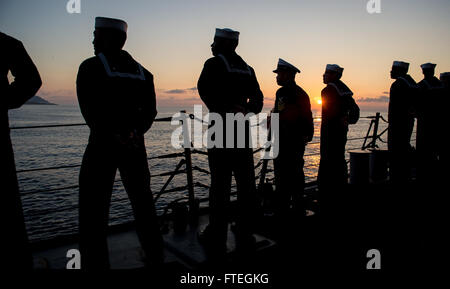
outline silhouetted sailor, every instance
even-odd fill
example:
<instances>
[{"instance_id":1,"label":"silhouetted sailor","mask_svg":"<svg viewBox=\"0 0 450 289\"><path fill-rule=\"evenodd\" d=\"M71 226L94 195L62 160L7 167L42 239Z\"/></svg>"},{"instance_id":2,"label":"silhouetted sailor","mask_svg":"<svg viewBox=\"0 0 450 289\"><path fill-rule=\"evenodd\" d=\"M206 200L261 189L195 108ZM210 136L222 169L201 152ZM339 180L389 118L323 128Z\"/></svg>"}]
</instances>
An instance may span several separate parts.
<instances>
[{"instance_id":1,"label":"silhouetted sailor","mask_svg":"<svg viewBox=\"0 0 450 289\"><path fill-rule=\"evenodd\" d=\"M450 88L450 72L444 72L440 74L440 81L441 81L443 85L445 90L448 90L446 89Z\"/></svg>"},{"instance_id":2,"label":"silhouetted sailor","mask_svg":"<svg viewBox=\"0 0 450 289\"><path fill-rule=\"evenodd\" d=\"M340 80L344 69L335 64L327 64L325 72L323 76L323 81L327 86L321 91L322 103L322 112L320 146L320 162L318 176L319 187L321 194L320 200L321 206L325 211L332 206L332 199L337 198L340 189L347 184L348 178L348 172L345 157L345 148L347 139L348 125L356 123L359 117L359 109L354 100L352 91Z\"/></svg>"},{"instance_id":3,"label":"silhouetted sailor","mask_svg":"<svg viewBox=\"0 0 450 289\"><path fill-rule=\"evenodd\" d=\"M158 262L162 261L162 239L157 221L150 184L150 177L144 140L144 135L150 128L157 113L153 76L127 53L122 48L126 40L127 24L121 20L97 17L95 21L94 42L95 56L84 61L80 66L77 79L77 93L81 111L90 129L89 141L84 155L80 172L79 221L82 269L104 269L109 267L107 239L108 216L112 190L117 168L119 170L122 181L129 197L134 214L137 234L148 261Z\"/></svg>"},{"instance_id":4,"label":"silhouetted sailor","mask_svg":"<svg viewBox=\"0 0 450 289\"><path fill-rule=\"evenodd\" d=\"M274 161L277 206L276 207L276 213L281 219L288 214L292 199L293 208L300 216L304 216L305 210L303 195L305 177L303 170L304 161L303 157L306 144L311 141L314 133L314 127L309 96L303 89L296 84L295 77L301 70L280 58L277 67L278 68L272 72L277 73L277 84L281 86L276 93L275 106L273 112L279 113L280 146L278 155Z\"/></svg>"},{"instance_id":5,"label":"silhouetted sailor","mask_svg":"<svg viewBox=\"0 0 450 289\"><path fill-rule=\"evenodd\" d=\"M31 253L28 247L28 240L25 226L21 200L16 173L14 155L9 132L8 110L18 108L24 104L28 99L35 95L42 83L38 71L21 42L11 37L0 32L0 46L2 49L0 64L0 106L1 110L0 121L0 146L2 173L0 175L0 183L2 187L1 201L0 202L2 240L3 242L1 262L6 268L14 270L32 268L32 260ZM8 77L8 72L10 72L14 78L13 82L9 84Z\"/></svg>"},{"instance_id":6,"label":"silhouetted sailor","mask_svg":"<svg viewBox=\"0 0 450 289\"><path fill-rule=\"evenodd\" d=\"M440 133L437 135L438 139L437 140L439 160L439 166L441 178L441 182L445 182L444 177L445 172L449 169L449 158L447 145L447 134L443 132L447 129L447 111L450 106L450 72L445 72L440 74L440 80L444 87L442 95L442 105L437 106L438 108L437 112L436 112L439 116L438 124Z\"/></svg>"},{"instance_id":7,"label":"silhouetted sailor","mask_svg":"<svg viewBox=\"0 0 450 289\"><path fill-rule=\"evenodd\" d=\"M414 109L414 103L417 93L417 83L407 74L409 67L409 63L398 61L394 61L391 72L391 78L395 80L391 87L390 91L389 110L388 115L389 119L388 140L388 147L390 154L390 179L395 183L402 183L407 181L410 175L410 164L408 156L412 150L410 143L412 131L413 131L415 110Z\"/></svg>"},{"instance_id":8,"label":"silhouetted sailor","mask_svg":"<svg viewBox=\"0 0 450 289\"><path fill-rule=\"evenodd\" d=\"M210 207L210 220L209 225L203 236L220 252L225 250L227 231L227 217L231 186L232 171L234 173L238 194L238 219L235 233L238 243L243 246L251 244L253 240L252 231L252 222L256 200L255 176L252 149L247 145L243 148L225 148L225 136L223 148L215 147L208 150L208 157L211 174ZM210 111L221 114L224 124L224 136L226 131L225 122L225 114L229 113L233 115L239 113L259 113L263 106L263 95L261 91L254 71L235 51L238 44L239 32L228 29L217 29L211 49L214 56L206 61L198 82L198 90L201 98Z\"/></svg>"},{"instance_id":9,"label":"silhouetted sailor","mask_svg":"<svg viewBox=\"0 0 450 289\"><path fill-rule=\"evenodd\" d=\"M443 132L439 126L440 116L436 108L436 104L443 105L443 100L444 87L441 81L434 76L436 64L426 63L421 65L422 70L424 75L424 79L418 83L420 91L415 102L415 108L417 115L417 128L416 147L418 155L418 165L417 178L425 182L430 181L436 173L439 150L439 144L436 143L436 138Z\"/></svg>"}]
</instances>

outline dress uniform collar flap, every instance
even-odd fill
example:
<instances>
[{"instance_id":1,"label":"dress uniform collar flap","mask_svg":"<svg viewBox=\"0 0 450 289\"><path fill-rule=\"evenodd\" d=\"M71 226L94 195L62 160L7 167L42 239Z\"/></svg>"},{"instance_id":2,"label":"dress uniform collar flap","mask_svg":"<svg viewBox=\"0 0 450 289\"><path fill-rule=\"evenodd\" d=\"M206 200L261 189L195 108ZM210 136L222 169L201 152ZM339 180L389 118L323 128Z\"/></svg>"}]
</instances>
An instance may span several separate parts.
<instances>
[{"instance_id":1,"label":"dress uniform collar flap","mask_svg":"<svg viewBox=\"0 0 450 289\"><path fill-rule=\"evenodd\" d=\"M337 92L340 96L353 96L353 92L346 86L340 87L336 84L334 83L328 83L328 85L335 88Z\"/></svg>"},{"instance_id":2,"label":"dress uniform collar flap","mask_svg":"<svg viewBox=\"0 0 450 289\"><path fill-rule=\"evenodd\" d=\"M427 86L427 89L439 89L444 88L444 86L442 82L440 81L435 77L434 77L437 82L435 82L440 84L438 85L434 85L427 80L428 79L423 79L423 83Z\"/></svg>"},{"instance_id":3,"label":"dress uniform collar flap","mask_svg":"<svg viewBox=\"0 0 450 289\"><path fill-rule=\"evenodd\" d=\"M416 84L411 81L413 79L409 79L411 78L407 76L405 77L398 77L398 79L403 81L405 83L411 88L417 88L417 84Z\"/></svg>"},{"instance_id":4,"label":"dress uniform collar flap","mask_svg":"<svg viewBox=\"0 0 450 289\"><path fill-rule=\"evenodd\" d=\"M145 76L144 73L143 68L140 64L136 62L139 70L137 74L127 73L115 71L112 71L107 59L103 53L99 53L98 56L102 63L105 69L106 73L109 77L129 78L134 79L145 80Z\"/></svg>"},{"instance_id":5,"label":"dress uniform collar flap","mask_svg":"<svg viewBox=\"0 0 450 289\"><path fill-rule=\"evenodd\" d=\"M220 54L217 56L220 57L223 61L228 72L234 73L238 73L251 75L251 71L248 65L244 62L246 67L246 69L232 68L229 63L227 59L226 59L224 55Z\"/></svg>"}]
</instances>

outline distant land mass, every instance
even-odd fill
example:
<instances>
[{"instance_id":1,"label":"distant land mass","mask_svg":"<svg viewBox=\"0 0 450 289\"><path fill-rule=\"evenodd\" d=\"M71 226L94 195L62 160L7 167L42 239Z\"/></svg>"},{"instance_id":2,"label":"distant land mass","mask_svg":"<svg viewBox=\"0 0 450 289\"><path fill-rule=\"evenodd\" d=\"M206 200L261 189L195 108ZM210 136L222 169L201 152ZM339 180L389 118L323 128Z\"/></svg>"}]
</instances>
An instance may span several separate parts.
<instances>
[{"instance_id":1,"label":"distant land mass","mask_svg":"<svg viewBox=\"0 0 450 289\"><path fill-rule=\"evenodd\" d=\"M56 104L48 102L48 101L38 96L34 96L28 100L25 104L38 105L56 105Z\"/></svg>"}]
</instances>

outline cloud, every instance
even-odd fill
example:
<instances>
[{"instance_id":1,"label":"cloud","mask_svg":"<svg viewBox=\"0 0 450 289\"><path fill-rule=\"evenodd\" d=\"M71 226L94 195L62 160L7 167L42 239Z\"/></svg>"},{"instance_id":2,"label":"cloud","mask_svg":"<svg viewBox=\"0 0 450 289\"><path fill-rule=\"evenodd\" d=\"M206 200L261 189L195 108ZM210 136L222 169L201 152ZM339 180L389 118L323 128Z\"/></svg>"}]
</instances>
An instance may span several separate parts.
<instances>
[{"instance_id":1,"label":"cloud","mask_svg":"<svg viewBox=\"0 0 450 289\"><path fill-rule=\"evenodd\" d=\"M174 89L170 90L164 91L164 93L171 94L182 94L186 93L186 90L182 89Z\"/></svg>"},{"instance_id":2,"label":"cloud","mask_svg":"<svg viewBox=\"0 0 450 289\"><path fill-rule=\"evenodd\" d=\"M200 97L185 97L170 95L158 95L157 93L157 100L174 101L201 101Z\"/></svg>"},{"instance_id":3,"label":"cloud","mask_svg":"<svg viewBox=\"0 0 450 289\"><path fill-rule=\"evenodd\" d=\"M385 95L382 95L382 96L371 98L362 98L356 100L359 102L378 103L382 103L389 102L389 97Z\"/></svg>"},{"instance_id":4,"label":"cloud","mask_svg":"<svg viewBox=\"0 0 450 289\"><path fill-rule=\"evenodd\" d=\"M160 88L156 89L157 101L158 106L162 106L187 107L191 106L195 104L202 104L201 98L199 96L197 92L197 87L190 87L192 88L176 89L168 89Z\"/></svg>"},{"instance_id":5,"label":"cloud","mask_svg":"<svg viewBox=\"0 0 450 289\"><path fill-rule=\"evenodd\" d=\"M197 91L197 88L195 87L191 88L181 89L173 89L164 91L164 93L171 94L182 94L186 93L193 92Z\"/></svg>"},{"instance_id":6,"label":"cloud","mask_svg":"<svg viewBox=\"0 0 450 289\"><path fill-rule=\"evenodd\" d=\"M184 101L201 101L200 97L192 97L190 98L183 98Z\"/></svg>"}]
</instances>

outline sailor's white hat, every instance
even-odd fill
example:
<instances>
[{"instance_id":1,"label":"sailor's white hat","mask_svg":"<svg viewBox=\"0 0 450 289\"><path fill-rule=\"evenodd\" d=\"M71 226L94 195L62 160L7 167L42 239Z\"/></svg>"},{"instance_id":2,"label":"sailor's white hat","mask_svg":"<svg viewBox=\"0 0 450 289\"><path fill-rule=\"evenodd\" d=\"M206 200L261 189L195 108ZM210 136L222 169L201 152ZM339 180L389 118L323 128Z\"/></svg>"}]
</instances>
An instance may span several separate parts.
<instances>
[{"instance_id":1,"label":"sailor's white hat","mask_svg":"<svg viewBox=\"0 0 450 289\"><path fill-rule=\"evenodd\" d=\"M280 71L284 71L288 70L298 73L302 72L298 69L298 68L284 60L280 58L279 59L277 66L277 68L272 72L276 73Z\"/></svg>"},{"instance_id":2,"label":"sailor's white hat","mask_svg":"<svg viewBox=\"0 0 450 289\"><path fill-rule=\"evenodd\" d=\"M239 34L241 34L237 31L231 30L233 29L226 28L220 29L222 28L216 28L215 35L217 37L225 38L227 39L238 40L239 38Z\"/></svg>"},{"instance_id":3,"label":"sailor's white hat","mask_svg":"<svg viewBox=\"0 0 450 289\"><path fill-rule=\"evenodd\" d=\"M343 68L336 64L327 64L326 67L326 71L331 71L339 73L342 73L344 69L345 68Z\"/></svg>"},{"instance_id":4,"label":"sailor's white hat","mask_svg":"<svg viewBox=\"0 0 450 289\"><path fill-rule=\"evenodd\" d=\"M95 20L95 28L109 28L116 29L122 31L126 33L127 31L128 26L126 22L122 20L118 19L109 18L103 17L96 17Z\"/></svg>"},{"instance_id":5,"label":"sailor's white hat","mask_svg":"<svg viewBox=\"0 0 450 289\"><path fill-rule=\"evenodd\" d=\"M424 63L426 64L422 64L421 67L423 69L432 69L436 67L436 64L430 63Z\"/></svg>"},{"instance_id":6,"label":"sailor's white hat","mask_svg":"<svg viewBox=\"0 0 450 289\"><path fill-rule=\"evenodd\" d=\"M409 68L409 63L401 61L394 61L392 67L402 68L408 70Z\"/></svg>"}]
</instances>

